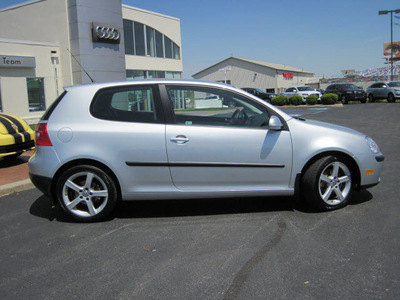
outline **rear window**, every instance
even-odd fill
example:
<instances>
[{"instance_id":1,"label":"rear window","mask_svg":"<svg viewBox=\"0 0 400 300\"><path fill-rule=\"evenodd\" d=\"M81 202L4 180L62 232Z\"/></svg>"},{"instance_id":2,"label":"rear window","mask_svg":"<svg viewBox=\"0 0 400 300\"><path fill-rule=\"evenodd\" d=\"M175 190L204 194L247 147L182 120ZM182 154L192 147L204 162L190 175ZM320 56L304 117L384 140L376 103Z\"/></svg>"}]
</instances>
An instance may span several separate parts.
<instances>
[{"instance_id":1,"label":"rear window","mask_svg":"<svg viewBox=\"0 0 400 300\"><path fill-rule=\"evenodd\" d=\"M100 119L107 120L127 122L158 123L162 123L160 110L157 106L155 99L157 96L157 89L153 86L132 86L128 87L114 87L100 90L95 96L90 109L91 114L95 117Z\"/></svg>"}]
</instances>

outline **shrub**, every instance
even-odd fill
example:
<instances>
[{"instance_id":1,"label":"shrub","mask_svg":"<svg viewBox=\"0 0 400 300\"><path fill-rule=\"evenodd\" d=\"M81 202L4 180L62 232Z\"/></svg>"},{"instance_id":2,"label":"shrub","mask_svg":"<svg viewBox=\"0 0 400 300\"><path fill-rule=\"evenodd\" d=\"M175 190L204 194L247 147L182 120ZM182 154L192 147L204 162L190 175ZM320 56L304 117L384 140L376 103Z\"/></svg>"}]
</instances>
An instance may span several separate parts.
<instances>
[{"instance_id":1,"label":"shrub","mask_svg":"<svg viewBox=\"0 0 400 300\"><path fill-rule=\"evenodd\" d=\"M332 105L337 103L338 101L338 96L335 94L326 94L321 97L321 103L327 105Z\"/></svg>"},{"instance_id":2,"label":"shrub","mask_svg":"<svg viewBox=\"0 0 400 300\"><path fill-rule=\"evenodd\" d=\"M318 96L316 95L310 95L306 97L306 103L309 105L315 105L318 101Z\"/></svg>"},{"instance_id":3,"label":"shrub","mask_svg":"<svg viewBox=\"0 0 400 300\"><path fill-rule=\"evenodd\" d=\"M282 106L287 104L288 102L288 98L286 96L282 95L280 95L273 97L271 100L271 104L272 104L276 106Z\"/></svg>"},{"instance_id":4,"label":"shrub","mask_svg":"<svg viewBox=\"0 0 400 300\"><path fill-rule=\"evenodd\" d=\"M298 95L293 95L291 96L290 96L288 100L289 102L289 104L294 105L301 105L303 103L303 99L302 96Z\"/></svg>"}]
</instances>

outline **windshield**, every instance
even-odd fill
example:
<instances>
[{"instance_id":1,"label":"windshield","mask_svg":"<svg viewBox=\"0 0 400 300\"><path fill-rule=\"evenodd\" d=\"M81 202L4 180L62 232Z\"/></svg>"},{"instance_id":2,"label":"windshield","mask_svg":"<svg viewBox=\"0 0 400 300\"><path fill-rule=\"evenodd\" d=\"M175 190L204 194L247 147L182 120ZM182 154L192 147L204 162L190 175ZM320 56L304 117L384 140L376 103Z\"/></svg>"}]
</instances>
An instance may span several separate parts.
<instances>
[{"instance_id":1,"label":"windshield","mask_svg":"<svg viewBox=\"0 0 400 300\"><path fill-rule=\"evenodd\" d=\"M391 87L400 87L400 82L392 82L388 83L388 86Z\"/></svg>"},{"instance_id":2,"label":"windshield","mask_svg":"<svg viewBox=\"0 0 400 300\"><path fill-rule=\"evenodd\" d=\"M305 87L298 87L298 90L301 91L314 91L314 89L308 86L303 86Z\"/></svg>"},{"instance_id":3,"label":"windshield","mask_svg":"<svg viewBox=\"0 0 400 300\"><path fill-rule=\"evenodd\" d=\"M353 84L344 84L341 86L345 89L360 89L358 87Z\"/></svg>"}]
</instances>

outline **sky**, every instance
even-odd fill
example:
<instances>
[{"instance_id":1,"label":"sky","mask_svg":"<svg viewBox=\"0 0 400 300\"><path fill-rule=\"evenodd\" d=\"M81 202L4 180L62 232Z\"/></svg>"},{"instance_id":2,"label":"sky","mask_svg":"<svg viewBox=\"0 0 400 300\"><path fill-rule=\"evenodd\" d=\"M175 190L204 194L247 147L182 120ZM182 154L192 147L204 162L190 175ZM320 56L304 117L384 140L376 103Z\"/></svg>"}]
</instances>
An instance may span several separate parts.
<instances>
[{"instance_id":1,"label":"sky","mask_svg":"<svg viewBox=\"0 0 400 300\"><path fill-rule=\"evenodd\" d=\"M360 71L370 68L384 67L383 50L383 42L390 42L390 15L378 15L378 11L400 9L400 0L300 0L204 0L200 1L180 0L121 0L124 4L170 16L180 19L181 25L182 51L184 78L189 78L196 73L231 56L281 64L315 73L315 75L328 77L338 75L344 70L353 69ZM393 41L400 41L400 24L400 18L393 17ZM22 0L0 0L0 8L23 2Z\"/></svg>"}]
</instances>

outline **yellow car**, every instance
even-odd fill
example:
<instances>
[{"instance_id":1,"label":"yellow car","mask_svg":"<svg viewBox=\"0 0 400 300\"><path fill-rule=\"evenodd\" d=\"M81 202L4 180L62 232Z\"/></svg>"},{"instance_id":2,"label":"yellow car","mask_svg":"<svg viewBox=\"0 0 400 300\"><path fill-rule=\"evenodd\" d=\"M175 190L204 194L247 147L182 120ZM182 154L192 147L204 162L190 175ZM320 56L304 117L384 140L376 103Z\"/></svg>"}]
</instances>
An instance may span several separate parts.
<instances>
[{"instance_id":1,"label":"yellow car","mask_svg":"<svg viewBox=\"0 0 400 300\"><path fill-rule=\"evenodd\" d=\"M34 136L35 136L34 132L27 124L22 118L12 115L0 112L0 157L15 157L21 155L25 151L29 150L34 149Z\"/></svg>"}]
</instances>

